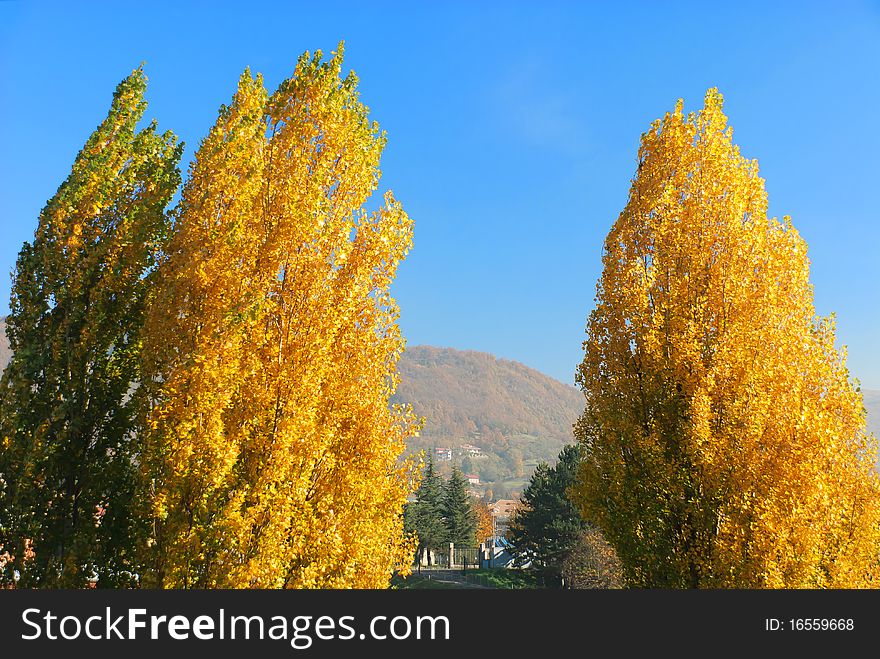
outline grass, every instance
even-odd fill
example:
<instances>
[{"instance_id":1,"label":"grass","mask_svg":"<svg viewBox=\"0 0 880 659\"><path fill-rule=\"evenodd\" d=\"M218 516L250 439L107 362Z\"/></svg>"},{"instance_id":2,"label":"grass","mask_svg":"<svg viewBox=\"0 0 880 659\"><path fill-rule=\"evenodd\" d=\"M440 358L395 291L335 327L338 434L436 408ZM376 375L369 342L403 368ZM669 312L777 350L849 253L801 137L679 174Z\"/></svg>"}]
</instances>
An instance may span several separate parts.
<instances>
[{"instance_id":1,"label":"grass","mask_svg":"<svg viewBox=\"0 0 880 659\"><path fill-rule=\"evenodd\" d=\"M498 589L521 589L544 588L541 578L528 571L503 569L469 569L458 574L468 583ZM395 589L457 589L465 586L439 581L429 578L427 571L421 573L415 572L406 578L396 575L392 578L391 587Z\"/></svg>"},{"instance_id":2,"label":"grass","mask_svg":"<svg viewBox=\"0 0 880 659\"><path fill-rule=\"evenodd\" d=\"M472 577L475 583L482 584L501 589L519 589L542 588L543 586L539 578L530 572L522 570L500 569L480 569L478 570L470 570L467 572L469 581Z\"/></svg>"},{"instance_id":3,"label":"grass","mask_svg":"<svg viewBox=\"0 0 880 659\"><path fill-rule=\"evenodd\" d=\"M437 581L429 578L425 575L421 575L414 573L405 579L396 573L392 578L391 583L391 589L457 589L460 587L455 584Z\"/></svg>"}]
</instances>

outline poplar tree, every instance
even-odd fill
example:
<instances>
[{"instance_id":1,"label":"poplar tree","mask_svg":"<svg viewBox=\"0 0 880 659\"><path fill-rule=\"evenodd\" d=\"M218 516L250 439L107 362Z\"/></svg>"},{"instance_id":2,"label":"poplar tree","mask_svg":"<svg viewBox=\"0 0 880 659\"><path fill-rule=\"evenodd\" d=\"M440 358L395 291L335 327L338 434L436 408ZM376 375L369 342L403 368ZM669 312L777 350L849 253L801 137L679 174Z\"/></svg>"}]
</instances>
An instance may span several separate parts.
<instances>
[{"instance_id":1,"label":"poplar tree","mask_svg":"<svg viewBox=\"0 0 880 659\"><path fill-rule=\"evenodd\" d=\"M414 486L413 463L399 460L406 437L417 429L411 411L388 404L397 384L396 363L404 347L389 286L411 244L412 222L390 192L372 213L363 207L379 183L379 160L386 138L358 98L356 75L342 76L342 44L329 60L307 53L299 59L293 75L268 96L261 78L244 72L236 93L198 149L182 194L173 237L161 266L145 334L145 448L141 483L152 527L147 554L150 586L174 587L386 587L395 568L408 568L415 546L403 532L403 504Z\"/></svg>"},{"instance_id":2,"label":"poplar tree","mask_svg":"<svg viewBox=\"0 0 880 659\"><path fill-rule=\"evenodd\" d=\"M576 494L585 519L598 525L619 556L628 584L646 587L862 587L878 585L878 533L880 518L875 438L868 434L861 396L846 370L845 351L835 347L834 319L816 317L806 245L787 216L780 221L767 216L767 195L755 161L744 158L732 141L719 92L711 88L699 114L684 114L681 101L643 135L628 201L606 239L595 308L589 317L584 359L576 377L586 396L586 408L575 429L584 453Z\"/></svg>"},{"instance_id":3,"label":"poplar tree","mask_svg":"<svg viewBox=\"0 0 880 659\"><path fill-rule=\"evenodd\" d=\"M0 551L6 556L0 576L7 583L17 578L20 586L77 587L96 579L99 587L131 584L138 572L132 556L139 526L131 511L136 453L131 391L139 379L139 345L145 295L156 252L169 229L165 209L181 180L177 166L182 148L170 132L159 134L155 122L137 129L146 109L146 77L139 68L118 85L108 114L77 155L70 174L41 212L33 241L23 245L16 263L7 327L12 356L0 383Z\"/></svg>"}]
</instances>

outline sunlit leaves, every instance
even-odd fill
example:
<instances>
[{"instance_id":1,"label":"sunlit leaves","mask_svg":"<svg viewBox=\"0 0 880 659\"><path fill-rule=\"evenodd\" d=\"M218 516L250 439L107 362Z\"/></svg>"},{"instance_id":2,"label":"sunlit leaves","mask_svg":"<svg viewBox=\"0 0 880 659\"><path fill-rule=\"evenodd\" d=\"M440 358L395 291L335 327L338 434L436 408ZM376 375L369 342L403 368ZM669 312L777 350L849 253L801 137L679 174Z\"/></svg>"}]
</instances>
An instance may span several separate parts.
<instances>
[{"instance_id":1,"label":"sunlit leaves","mask_svg":"<svg viewBox=\"0 0 880 659\"><path fill-rule=\"evenodd\" d=\"M412 464L398 464L405 437L415 430L415 420L407 409L388 407L397 382L396 363L404 344L396 323L398 310L388 291L398 265L411 246L412 222L389 192L378 210L368 214L362 207L379 183L379 159L385 139L358 99L354 74L342 77L342 48L330 60L304 54L293 75L269 96L260 78L245 72L234 97L199 148L182 195L175 228L148 317L144 354L150 381L144 392L148 436L143 466L143 485L154 527L150 556L155 584L168 587L384 587L397 564L408 563L414 549L402 533L402 506L412 487Z\"/></svg>"},{"instance_id":2,"label":"sunlit leaves","mask_svg":"<svg viewBox=\"0 0 880 659\"><path fill-rule=\"evenodd\" d=\"M577 492L586 520L597 523L619 554L629 583L647 586L838 587L876 584L880 511L874 438L867 434L860 395L849 380L843 353L834 347L833 321L815 317L805 244L788 218L767 218L767 198L757 163L741 156L722 112L722 95L710 89L701 112L685 116L681 102L643 134L628 202L606 239L595 309L588 320L585 356L577 375L586 397L586 409L575 429L585 451Z\"/></svg>"}]
</instances>

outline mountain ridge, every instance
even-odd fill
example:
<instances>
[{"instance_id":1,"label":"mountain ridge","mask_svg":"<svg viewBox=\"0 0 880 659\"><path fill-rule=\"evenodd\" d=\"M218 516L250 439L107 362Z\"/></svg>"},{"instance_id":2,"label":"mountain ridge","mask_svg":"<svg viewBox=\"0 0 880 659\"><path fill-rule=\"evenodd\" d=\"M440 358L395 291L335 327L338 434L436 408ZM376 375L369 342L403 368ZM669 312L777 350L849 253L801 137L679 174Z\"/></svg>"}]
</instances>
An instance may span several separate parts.
<instances>
[{"instance_id":1,"label":"mountain ridge","mask_svg":"<svg viewBox=\"0 0 880 659\"><path fill-rule=\"evenodd\" d=\"M496 357L490 353L442 347L420 345L407 348L398 364L400 381L394 402L413 403L416 413L428 417L421 436L436 437L484 432L483 428L509 434L537 432L566 440L571 438L572 408L582 409L582 395L579 390L520 362ZM445 386L450 391L444 393L456 407L452 418L433 418L426 413L431 405L431 392ZM494 409L485 409L488 403L494 404Z\"/></svg>"}]
</instances>

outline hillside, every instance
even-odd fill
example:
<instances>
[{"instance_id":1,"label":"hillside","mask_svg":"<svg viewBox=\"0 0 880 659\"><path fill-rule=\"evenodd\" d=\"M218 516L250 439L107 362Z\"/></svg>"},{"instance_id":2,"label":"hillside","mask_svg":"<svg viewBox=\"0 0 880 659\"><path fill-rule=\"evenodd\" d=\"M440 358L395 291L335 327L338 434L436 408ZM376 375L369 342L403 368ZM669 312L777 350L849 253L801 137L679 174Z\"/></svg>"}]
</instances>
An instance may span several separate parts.
<instances>
[{"instance_id":1,"label":"hillside","mask_svg":"<svg viewBox=\"0 0 880 659\"><path fill-rule=\"evenodd\" d=\"M486 353L425 346L408 348L398 365L401 378L396 401L413 403L416 413L428 418L422 434L426 438L464 437L523 434L535 434L563 442L570 441L572 424L583 408L582 395L579 391L518 362L500 359Z\"/></svg>"},{"instance_id":2,"label":"hillside","mask_svg":"<svg viewBox=\"0 0 880 659\"><path fill-rule=\"evenodd\" d=\"M465 472L478 475L484 487L492 490L496 497L517 494L539 460L554 460L562 446L573 441L572 425L583 409L582 394L577 390L518 362L500 359L486 353L416 345L407 349L399 364L401 380L394 402L411 403L417 415L425 417L426 423L419 437L409 440L410 450L445 448L452 449L452 460L439 464L444 471L453 463L461 464ZM459 448L466 443L481 449L481 456L470 456Z\"/></svg>"}]
</instances>

